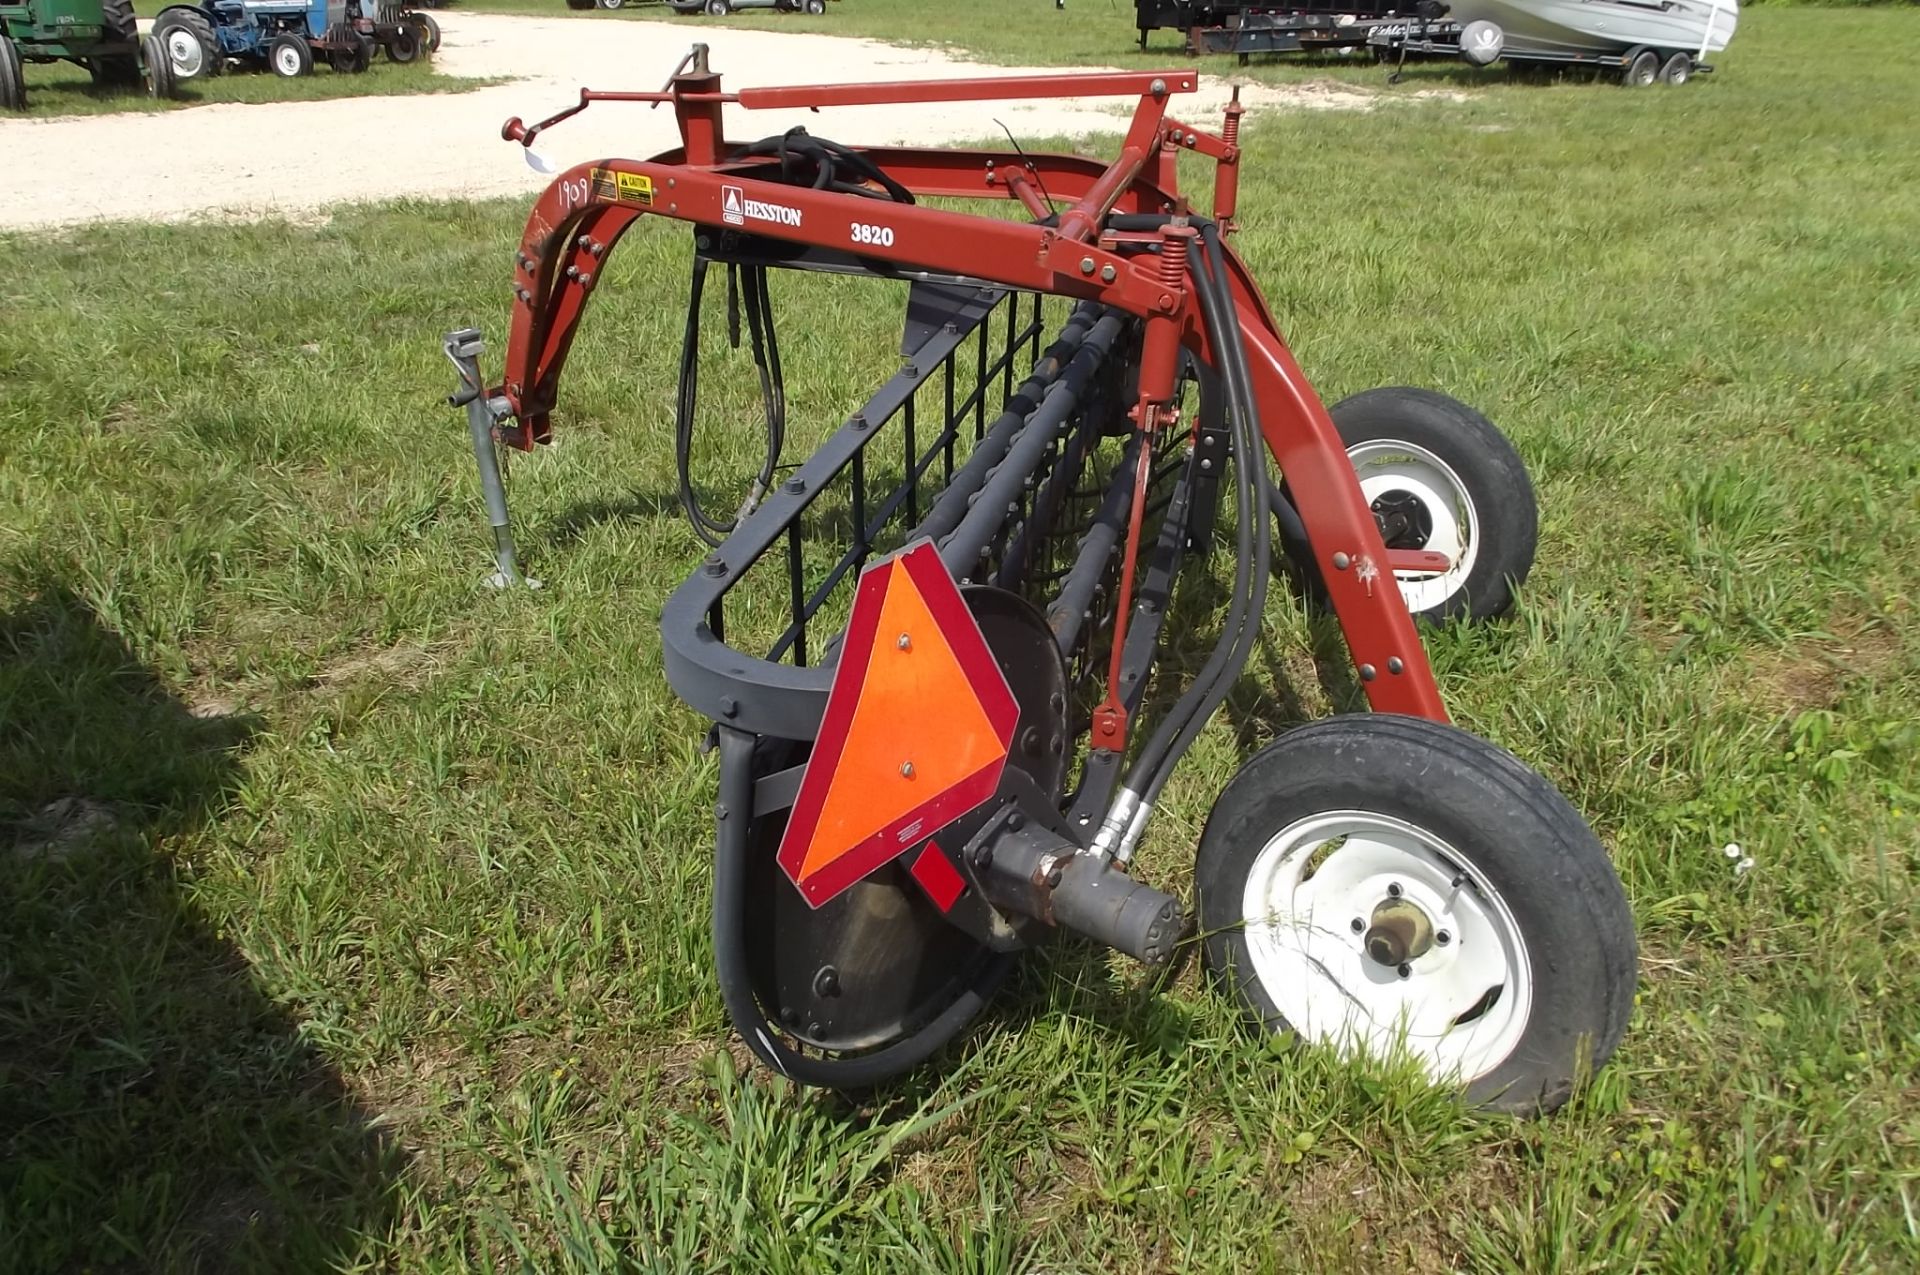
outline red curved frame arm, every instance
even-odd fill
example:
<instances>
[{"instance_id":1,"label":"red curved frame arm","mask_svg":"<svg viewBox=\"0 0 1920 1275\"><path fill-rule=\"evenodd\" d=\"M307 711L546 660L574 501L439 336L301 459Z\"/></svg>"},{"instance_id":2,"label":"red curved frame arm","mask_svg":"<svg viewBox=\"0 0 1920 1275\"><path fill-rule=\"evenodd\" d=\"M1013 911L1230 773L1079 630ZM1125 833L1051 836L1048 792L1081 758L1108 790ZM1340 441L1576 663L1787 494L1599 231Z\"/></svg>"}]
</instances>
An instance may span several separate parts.
<instances>
[{"instance_id":1,"label":"red curved frame arm","mask_svg":"<svg viewBox=\"0 0 1920 1275\"><path fill-rule=\"evenodd\" d=\"M728 223L728 193L780 205L780 220L733 221L757 236L1030 290L1096 300L1147 320L1212 365L1197 300L1189 289L1165 278L1155 255L1122 253L1100 230L1109 214L1183 210L1174 172L1180 149L1216 157L1215 216L1226 222L1237 181L1237 102L1222 137L1165 119L1168 91L1191 91L1196 78L1189 71L887 85L822 86L722 94L715 74L680 75L668 93L584 96L673 102L684 148L645 162L615 159L577 166L555 179L535 203L516 257L513 314L501 394L512 407L501 440L525 450L547 440L558 383L575 331L608 256L629 226L646 214L715 227ZM1037 83L1051 96L1138 91L1140 99L1119 156L1108 165L1076 156L895 148L864 150L890 177L922 196L1037 200L1033 187L1064 207L1053 226L1004 220L757 180L758 162L727 162L719 118L722 101L750 107L1032 96ZM1236 253L1228 253L1231 287L1244 337L1265 440L1286 479L1371 707L1445 721L1446 711L1379 533L1332 420L1296 364L1260 292Z\"/></svg>"}]
</instances>

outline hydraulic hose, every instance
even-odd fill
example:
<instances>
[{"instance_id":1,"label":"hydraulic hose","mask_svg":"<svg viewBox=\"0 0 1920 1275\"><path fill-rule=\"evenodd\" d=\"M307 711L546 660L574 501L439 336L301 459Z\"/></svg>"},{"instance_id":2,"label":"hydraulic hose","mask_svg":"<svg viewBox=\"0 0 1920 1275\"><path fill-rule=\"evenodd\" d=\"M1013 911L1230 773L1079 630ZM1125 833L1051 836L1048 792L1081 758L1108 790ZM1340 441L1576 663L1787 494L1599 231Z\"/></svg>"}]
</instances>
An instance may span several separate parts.
<instances>
[{"instance_id":1,"label":"hydraulic hose","mask_svg":"<svg viewBox=\"0 0 1920 1275\"><path fill-rule=\"evenodd\" d=\"M729 267L729 338L737 349L738 341L737 301L744 303L749 339L761 386L765 424L766 447L762 465L745 499L733 518L715 518L700 505L692 480L692 450L697 423L700 309L709 261L696 252L692 269L686 326L684 330L675 421L675 449L679 499L695 532L710 546L718 546L772 485L783 449L786 414L784 382L765 266Z\"/></svg>"},{"instance_id":2,"label":"hydraulic hose","mask_svg":"<svg viewBox=\"0 0 1920 1275\"><path fill-rule=\"evenodd\" d=\"M1262 451L1264 444L1244 341L1228 286L1225 262L1216 225L1207 222L1201 229L1205 260L1202 270L1196 273L1203 310L1211 308L1215 316L1208 321L1210 340L1218 342L1226 371L1235 445L1237 514L1251 521L1252 561L1248 566L1251 585L1238 629L1223 628L1222 641L1232 632L1231 647L1209 682L1206 669L1194 688L1205 687L1204 699L1198 699L1178 735L1143 787L1135 787L1146 807L1153 804L1178 761L1226 697L1251 653L1261 627L1271 566L1268 477Z\"/></svg>"},{"instance_id":3,"label":"hydraulic hose","mask_svg":"<svg viewBox=\"0 0 1920 1275\"><path fill-rule=\"evenodd\" d=\"M1226 280L1227 272L1215 224L1195 219L1201 231L1204 258L1189 269L1228 398L1230 432L1235 453L1236 569L1227 618L1212 654L1196 678L1136 756L1117 810L1127 822L1117 848L1120 860L1126 859L1150 808L1178 761L1223 701L1250 654L1263 615L1271 552L1268 478L1260 450L1263 444L1243 339Z\"/></svg>"}]
</instances>

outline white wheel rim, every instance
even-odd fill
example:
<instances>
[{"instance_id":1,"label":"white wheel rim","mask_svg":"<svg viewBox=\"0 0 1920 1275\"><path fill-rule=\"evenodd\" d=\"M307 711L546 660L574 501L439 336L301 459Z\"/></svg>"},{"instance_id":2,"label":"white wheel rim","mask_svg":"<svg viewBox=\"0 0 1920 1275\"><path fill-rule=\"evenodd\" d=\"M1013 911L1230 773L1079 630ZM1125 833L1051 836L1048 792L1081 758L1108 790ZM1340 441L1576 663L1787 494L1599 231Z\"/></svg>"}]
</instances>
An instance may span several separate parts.
<instances>
[{"instance_id":1,"label":"white wheel rim","mask_svg":"<svg viewBox=\"0 0 1920 1275\"><path fill-rule=\"evenodd\" d=\"M1311 815L1279 831L1257 855L1243 893L1244 936L1254 977L1288 1024L1305 1039L1332 1045L1344 1055L1413 1056L1438 1083L1465 1084L1490 1072L1512 1052L1529 1022L1532 988L1527 947L1505 901L1477 867L1438 837L1393 816L1350 810ZM1428 915L1434 934L1431 946L1407 964L1407 976L1372 959L1354 925L1391 897L1389 885Z\"/></svg>"},{"instance_id":2,"label":"white wheel rim","mask_svg":"<svg viewBox=\"0 0 1920 1275\"><path fill-rule=\"evenodd\" d=\"M1357 444L1347 450L1369 505L1388 493L1405 492L1420 502L1432 524L1424 550L1444 554L1452 564L1447 571L1406 570L1393 573L1410 610L1418 613L1439 607L1465 584L1478 557L1480 520L1464 483L1450 466L1426 448L1398 440L1382 439Z\"/></svg>"},{"instance_id":3,"label":"white wheel rim","mask_svg":"<svg viewBox=\"0 0 1920 1275\"><path fill-rule=\"evenodd\" d=\"M298 73L300 62L297 50L289 46L283 46L275 54L277 67L283 75L292 76Z\"/></svg>"},{"instance_id":4,"label":"white wheel rim","mask_svg":"<svg viewBox=\"0 0 1920 1275\"><path fill-rule=\"evenodd\" d=\"M187 30L175 28L166 33L166 54L178 74L190 78L197 76L203 68L204 49L197 37Z\"/></svg>"}]
</instances>

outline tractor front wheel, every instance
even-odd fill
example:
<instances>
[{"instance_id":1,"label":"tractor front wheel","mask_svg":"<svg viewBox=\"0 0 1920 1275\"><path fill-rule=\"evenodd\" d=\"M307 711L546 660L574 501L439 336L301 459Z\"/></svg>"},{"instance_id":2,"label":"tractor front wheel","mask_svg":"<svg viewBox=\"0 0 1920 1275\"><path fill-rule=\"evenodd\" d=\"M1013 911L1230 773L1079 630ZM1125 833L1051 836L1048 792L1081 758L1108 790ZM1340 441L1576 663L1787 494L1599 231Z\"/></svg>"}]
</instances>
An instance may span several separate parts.
<instances>
[{"instance_id":1,"label":"tractor front wheel","mask_svg":"<svg viewBox=\"0 0 1920 1275\"><path fill-rule=\"evenodd\" d=\"M311 72L313 65L313 54L308 42L304 37L292 35L281 35L270 42L267 49L267 61L274 74L283 78L298 78Z\"/></svg>"},{"instance_id":2,"label":"tractor front wheel","mask_svg":"<svg viewBox=\"0 0 1920 1275\"><path fill-rule=\"evenodd\" d=\"M441 44L441 30L436 20L428 14L421 12L411 12L405 15L405 22L414 26L417 35L419 47L429 54L437 53Z\"/></svg>"},{"instance_id":3,"label":"tractor front wheel","mask_svg":"<svg viewBox=\"0 0 1920 1275\"><path fill-rule=\"evenodd\" d=\"M22 62L17 49L12 40L0 34L0 110L23 111L27 107Z\"/></svg>"},{"instance_id":4,"label":"tractor front wheel","mask_svg":"<svg viewBox=\"0 0 1920 1275\"><path fill-rule=\"evenodd\" d=\"M420 54L421 46L418 28L411 23L401 23L383 47L388 60L394 63L403 65L415 61Z\"/></svg>"},{"instance_id":5,"label":"tractor front wheel","mask_svg":"<svg viewBox=\"0 0 1920 1275\"><path fill-rule=\"evenodd\" d=\"M224 63L212 26L204 16L195 10L174 8L163 11L155 21L151 34L159 40L171 65L174 79L182 83L198 78L220 75Z\"/></svg>"},{"instance_id":6,"label":"tractor front wheel","mask_svg":"<svg viewBox=\"0 0 1920 1275\"><path fill-rule=\"evenodd\" d=\"M371 64L373 48L372 43L354 32L351 28L342 26L334 29L329 34L332 47L328 53L328 63L337 74L359 74L365 72Z\"/></svg>"},{"instance_id":7,"label":"tractor front wheel","mask_svg":"<svg viewBox=\"0 0 1920 1275\"><path fill-rule=\"evenodd\" d=\"M149 95L158 100L178 99L180 93L171 62L167 55L164 43L156 35L150 34L141 40L141 51L146 85Z\"/></svg>"}]
</instances>

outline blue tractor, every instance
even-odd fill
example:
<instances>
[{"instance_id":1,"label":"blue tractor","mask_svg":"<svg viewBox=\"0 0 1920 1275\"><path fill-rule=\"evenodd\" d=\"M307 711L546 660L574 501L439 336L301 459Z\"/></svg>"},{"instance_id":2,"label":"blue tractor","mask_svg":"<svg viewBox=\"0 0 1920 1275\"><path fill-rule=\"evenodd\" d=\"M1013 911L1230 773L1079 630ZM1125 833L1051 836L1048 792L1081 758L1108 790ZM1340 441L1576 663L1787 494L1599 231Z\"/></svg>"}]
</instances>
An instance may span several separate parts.
<instances>
[{"instance_id":1,"label":"blue tractor","mask_svg":"<svg viewBox=\"0 0 1920 1275\"><path fill-rule=\"evenodd\" d=\"M375 24L371 16L362 16L359 0L203 0L198 4L176 4L160 10L152 28L163 44L178 82L221 73L229 61L263 64L275 74L291 78L309 73L317 57L324 57L336 72L355 73L366 70L375 47Z\"/></svg>"}]
</instances>

